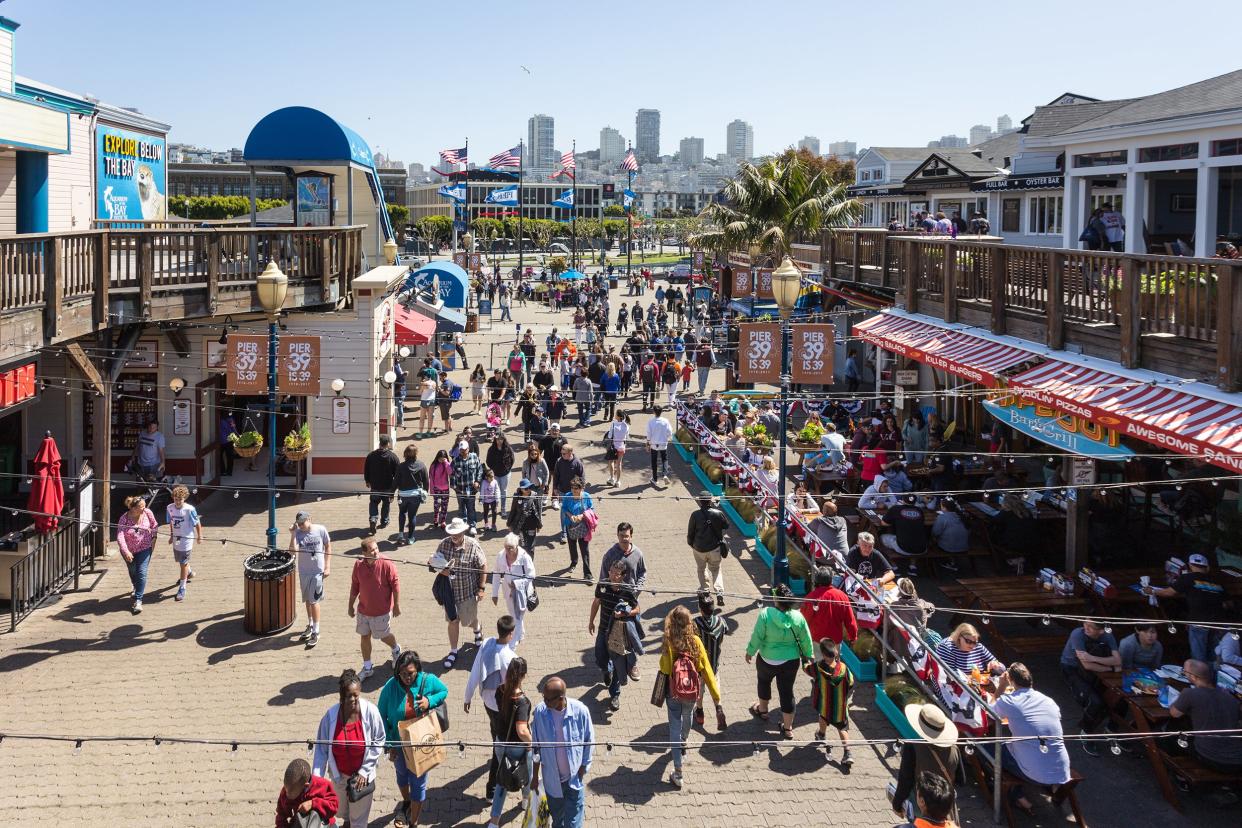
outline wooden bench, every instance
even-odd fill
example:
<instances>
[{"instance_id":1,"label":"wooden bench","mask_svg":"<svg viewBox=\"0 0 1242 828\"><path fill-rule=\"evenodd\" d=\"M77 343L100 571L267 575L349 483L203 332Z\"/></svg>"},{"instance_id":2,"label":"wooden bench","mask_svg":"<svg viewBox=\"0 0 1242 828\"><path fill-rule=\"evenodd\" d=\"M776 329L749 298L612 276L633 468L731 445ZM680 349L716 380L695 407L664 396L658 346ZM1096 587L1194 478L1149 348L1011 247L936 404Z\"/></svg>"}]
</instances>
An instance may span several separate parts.
<instances>
[{"instance_id":1,"label":"wooden bench","mask_svg":"<svg viewBox=\"0 0 1242 828\"><path fill-rule=\"evenodd\" d=\"M1010 799L1012 789L1021 785L1028 789L1043 787L1050 795L1052 804L1059 810L1067 800L1077 825L1083 828L1087 825L1081 811L1076 795L1076 788L1086 777L1071 768L1071 779L1064 784L1049 786L1038 786L1033 783L1022 780L1007 771L1002 772L1001 784L1002 790L1001 801L1007 825L1011 828L1015 825L1014 816L1014 809ZM976 752L966 757L977 782L987 798L991 798L991 752L987 753L987 759L981 759L980 752Z\"/></svg>"},{"instance_id":2,"label":"wooden bench","mask_svg":"<svg viewBox=\"0 0 1242 828\"><path fill-rule=\"evenodd\" d=\"M1160 756L1171 774L1187 786L1207 784L1222 784L1242 782L1242 772L1232 773L1222 772L1204 765L1191 755L1172 755L1160 749ZM1180 812L1182 808L1174 790L1169 792L1173 794L1171 801Z\"/></svg>"},{"instance_id":3,"label":"wooden bench","mask_svg":"<svg viewBox=\"0 0 1242 828\"><path fill-rule=\"evenodd\" d=\"M1035 634L1031 635L1005 635L993 629L989 634L994 651L1001 650L1014 658L1004 660L1024 660L1043 655L1058 655L1063 651L1066 639L1060 636Z\"/></svg>"}]
</instances>

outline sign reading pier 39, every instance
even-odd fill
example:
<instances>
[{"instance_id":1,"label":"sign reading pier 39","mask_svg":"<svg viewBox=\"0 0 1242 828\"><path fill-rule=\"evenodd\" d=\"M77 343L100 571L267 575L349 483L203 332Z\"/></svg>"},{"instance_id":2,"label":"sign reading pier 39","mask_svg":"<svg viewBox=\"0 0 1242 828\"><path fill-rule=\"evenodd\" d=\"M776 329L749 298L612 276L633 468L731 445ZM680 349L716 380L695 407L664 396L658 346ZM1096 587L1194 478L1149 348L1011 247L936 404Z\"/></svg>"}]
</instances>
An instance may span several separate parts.
<instances>
[{"instance_id":1,"label":"sign reading pier 39","mask_svg":"<svg viewBox=\"0 0 1242 828\"><path fill-rule=\"evenodd\" d=\"M167 219L166 141L163 136L140 133L101 124L96 128L96 218L103 220L149 221Z\"/></svg>"}]
</instances>

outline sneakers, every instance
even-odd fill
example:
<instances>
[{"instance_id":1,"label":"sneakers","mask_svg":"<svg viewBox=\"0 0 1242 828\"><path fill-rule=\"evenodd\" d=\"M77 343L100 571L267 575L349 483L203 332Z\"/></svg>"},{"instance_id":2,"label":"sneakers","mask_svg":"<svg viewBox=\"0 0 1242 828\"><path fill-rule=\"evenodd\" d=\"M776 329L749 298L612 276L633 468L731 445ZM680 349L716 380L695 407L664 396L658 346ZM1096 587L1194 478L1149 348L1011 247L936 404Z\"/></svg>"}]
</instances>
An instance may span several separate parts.
<instances>
[{"instance_id":1,"label":"sneakers","mask_svg":"<svg viewBox=\"0 0 1242 828\"><path fill-rule=\"evenodd\" d=\"M387 528L389 525L389 520L382 520L378 525L379 529Z\"/></svg>"},{"instance_id":2,"label":"sneakers","mask_svg":"<svg viewBox=\"0 0 1242 828\"><path fill-rule=\"evenodd\" d=\"M307 626L299 636L298 639L300 641L306 641L310 637L313 632L313 626L308 624Z\"/></svg>"},{"instance_id":3,"label":"sneakers","mask_svg":"<svg viewBox=\"0 0 1242 828\"><path fill-rule=\"evenodd\" d=\"M394 664L399 657L402 651L402 649L398 643L391 648L391 653L392 659Z\"/></svg>"},{"instance_id":4,"label":"sneakers","mask_svg":"<svg viewBox=\"0 0 1242 828\"><path fill-rule=\"evenodd\" d=\"M606 486L611 486L615 485L615 479L611 477L609 477L606 482Z\"/></svg>"},{"instance_id":5,"label":"sneakers","mask_svg":"<svg viewBox=\"0 0 1242 828\"><path fill-rule=\"evenodd\" d=\"M141 614L143 608L141 600L135 600L132 605L131 610L132 614L136 615Z\"/></svg>"},{"instance_id":6,"label":"sneakers","mask_svg":"<svg viewBox=\"0 0 1242 828\"><path fill-rule=\"evenodd\" d=\"M180 602L184 600L186 593L186 585L183 581L180 585L175 596L175 601Z\"/></svg>"},{"instance_id":7,"label":"sneakers","mask_svg":"<svg viewBox=\"0 0 1242 828\"><path fill-rule=\"evenodd\" d=\"M317 645L319 638L318 632L312 631L306 641L306 649L312 649Z\"/></svg>"},{"instance_id":8,"label":"sneakers","mask_svg":"<svg viewBox=\"0 0 1242 828\"><path fill-rule=\"evenodd\" d=\"M632 680L637 681L641 680L641 674L639 669L637 665L629 670L629 678Z\"/></svg>"},{"instance_id":9,"label":"sneakers","mask_svg":"<svg viewBox=\"0 0 1242 828\"><path fill-rule=\"evenodd\" d=\"M483 637L482 633L481 628L476 628L474 631L474 642L476 646L480 646L483 642Z\"/></svg>"},{"instance_id":10,"label":"sneakers","mask_svg":"<svg viewBox=\"0 0 1242 828\"><path fill-rule=\"evenodd\" d=\"M621 707L621 700L619 695L610 698L609 703L609 710L613 712L619 711Z\"/></svg>"},{"instance_id":11,"label":"sneakers","mask_svg":"<svg viewBox=\"0 0 1242 828\"><path fill-rule=\"evenodd\" d=\"M358 672L358 677L360 681L364 681L374 674L374 668L370 665L364 664Z\"/></svg>"},{"instance_id":12,"label":"sneakers","mask_svg":"<svg viewBox=\"0 0 1242 828\"><path fill-rule=\"evenodd\" d=\"M186 580L189 581L193 580L195 573L191 568L188 572Z\"/></svg>"},{"instance_id":13,"label":"sneakers","mask_svg":"<svg viewBox=\"0 0 1242 828\"><path fill-rule=\"evenodd\" d=\"M841 761L841 766L846 769L850 768L853 764L853 760L850 748L848 747L844 749Z\"/></svg>"},{"instance_id":14,"label":"sneakers","mask_svg":"<svg viewBox=\"0 0 1242 828\"><path fill-rule=\"evenodd\" d=\"M378 525L376 520L373 519L368 522L370 536L371 535L375 535L377 531L377 527Z\"/></svg>"},{"instance_id":15,"label":"sneakers","mask_svg":"<svg viewBox=\"0 0 1242 828\"><path fill-rule=\"evenodd\" d=\"M671 484L671 479L666 473L662 478L662 483L666 486Z\"/></svg>"},{"instance_id":16,"label":"sneakers","mask_svg":"<svg viewBox=\"0 0 1242 828\"><path fill-rule=\"evenodd\" d=\"M716 597L716 603L717 607L724 607L725 601L723 593L719 593Z\"/></svg>"},{"instance_id":17,"label":"sneakers","mask_svg":"<svg viewBox=\"0 0 1242 828\"><path fill-rule=\"evenodd\" d=\"M680 790L683 786L683 776L682 771L674 770L670 777L670 782L672 786Z\"/></svg>"}]
</instances>

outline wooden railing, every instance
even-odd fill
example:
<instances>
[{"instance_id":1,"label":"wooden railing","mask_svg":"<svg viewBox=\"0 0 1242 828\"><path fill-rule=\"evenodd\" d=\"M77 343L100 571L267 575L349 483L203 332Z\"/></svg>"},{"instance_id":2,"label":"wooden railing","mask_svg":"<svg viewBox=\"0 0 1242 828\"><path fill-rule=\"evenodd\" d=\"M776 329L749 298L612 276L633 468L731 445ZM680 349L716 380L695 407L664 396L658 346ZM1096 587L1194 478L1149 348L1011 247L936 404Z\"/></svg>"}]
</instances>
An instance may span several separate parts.
<instances>
[{"instance_id":1,"label":"wooden railing","mask_svg":"<svg viewBox=\"0 0 1242 828\"><path fill-rule=\"evenodd\" d=\"M1066 323L1091 327L1095 332L1117 337L1121 361L1130 367L1139 367L1139 342L1145 334L1181 338L1192 348L1216 352L1216 382L1232 390L1242 383L1242 264L1229 260L1147 255L1008 245L995 241L889 233L875 228L825 231L825 278L851 280L893 289L904 298L907 309L917 310L921 300L942 303L945 319L956 322L958 308L970 303L986 305L991 311L993 331L1004 334L1006 316L1047 323L1046 345L1063 347Z\"/></svg>"},{"instance_id":2,"label":"wooden railing","mask_svg":"<svg viewBox=\"0 0 1242 828\"><path fill-rule=\"evenodd\" d=\"M328 301L332 283L337 282L338 296L347 296L353 279L362 273L362 227L274 228L200 228L189 225L165 229L98 230L56 234L34 234L0 237L0 312L45 308L45 335L50 339L58 335L57 322L66 303L94 296L95 325L107 324L109 301L118 298L136 298L142 308L150 308L152 296L196 289L207 291L206 308L214 308L220 298L252 290L255 280L269 261L274 260L289 278L291 287L301 283L322 288L307 295L308 305Z\"/></svg>"},{"instance_id":3,"label":"wooden railing","mask_svg":"<svg viewBox=\"0 0 1242 828\"><path fill-rule=\"evenodd\" d=\"M9 572L10 588L10 631L52 596L58 594L72 581L74 591L78 588L80 575L83 570L93 571L96 537L99 527L93 524L83 533L76 520L65 520L48 535L38 535L30 540L28 553L14 564Z\"/></svg>"}]
</instances>

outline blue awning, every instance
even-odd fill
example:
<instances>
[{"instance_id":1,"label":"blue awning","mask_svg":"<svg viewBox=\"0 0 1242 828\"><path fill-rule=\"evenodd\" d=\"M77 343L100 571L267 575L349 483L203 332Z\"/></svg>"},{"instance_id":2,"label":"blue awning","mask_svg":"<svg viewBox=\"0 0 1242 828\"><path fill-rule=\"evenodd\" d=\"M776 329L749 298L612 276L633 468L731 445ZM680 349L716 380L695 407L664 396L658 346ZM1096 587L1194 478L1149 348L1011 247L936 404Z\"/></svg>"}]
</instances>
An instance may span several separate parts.
<instances>
[{"instance_id":1,"label":"blue awning","mask_svg":"<svg viewBox=\"0 0 1242 828\"><path fill-rule=\"evenodd\" d=\"M437 324L436 328L437 332L456 332L465 330L466 322L466 318L464 312L447 308L441 308L437 315Z\"/></svg>"},{"instance_id":2,"label":"blue awning","mask_svg":"<svg viewBox=\"0 0 1242 828\"><path fill-rule=\"evenodd\" d=\"M435 278L439 277L439 298L448 307L461 308L466 305L469 281L467 272L458 265L448 260L438 260L427 264L410 273L399 292L404 292L416 288L421 290L427 288Z\"/></svg>"}]
</instances>

